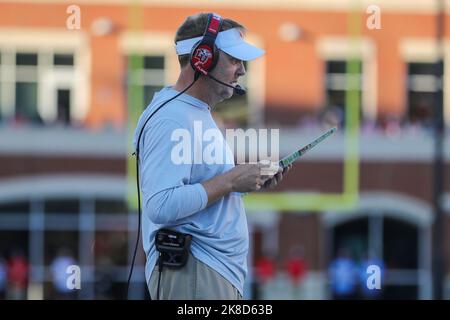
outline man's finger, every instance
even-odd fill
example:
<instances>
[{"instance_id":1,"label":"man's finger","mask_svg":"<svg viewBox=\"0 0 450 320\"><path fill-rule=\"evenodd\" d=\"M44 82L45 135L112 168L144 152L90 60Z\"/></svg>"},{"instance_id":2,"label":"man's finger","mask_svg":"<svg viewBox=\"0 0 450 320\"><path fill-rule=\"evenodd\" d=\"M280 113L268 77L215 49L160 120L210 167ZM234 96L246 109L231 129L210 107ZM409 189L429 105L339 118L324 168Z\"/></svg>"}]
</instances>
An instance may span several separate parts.
<instances>
[{"instance_id":1,"label":"man's finger","mask_svg":"<svg viewBox=\"0 0 450 320\"><path fill-rule=\"evenodd\" d=\"M277 180L273 179L270 181L269 188L273 188L276 187L278 183Z\"/></svg>"},{"instance_id":2,"label":"man's finger","mask_svg":"<svg viewBox=\"0 0 450 320\"><path fill-rule=\"evenodd\" d=\"M278 184L277 183L276 179L272 178L272 179L267 180L264 185L263 187L266 189L269 189L274 187Z\"/></svg>"},{"instance_id":3,"label":"man's finger","mask_svg":"<svg viewBox=\"0 0 450 320\"><path fill-rule=\"evenodd\" d=\"M283 174L287 173L288 172L292 169L292 164L288 165L288 166L283 168Z\"/></svg>"},{"instance_id":4,"label":"man's finger","mask_svg":"<svg viewBox=\"0 0 450 320\"><path fill-rule=\"evenodd\" d=\"M284 173L280 173L275 176L277 182L280 182L282 180L283 174Z\"/></svg>"}]
</instances>

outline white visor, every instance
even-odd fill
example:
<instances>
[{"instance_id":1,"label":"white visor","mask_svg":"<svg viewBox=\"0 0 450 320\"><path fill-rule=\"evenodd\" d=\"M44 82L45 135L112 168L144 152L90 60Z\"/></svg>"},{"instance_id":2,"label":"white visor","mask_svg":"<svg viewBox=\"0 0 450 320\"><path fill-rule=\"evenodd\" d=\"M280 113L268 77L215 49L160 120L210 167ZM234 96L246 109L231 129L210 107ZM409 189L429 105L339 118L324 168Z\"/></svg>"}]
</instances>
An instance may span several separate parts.
<instances>
[{"instance_id":1,"label":"white visor","mask_svg":"<svg viewBox=\"0 0 450 320\"><path fill-rule=\"evenodd\" d=\"M255 59L263 55L265 51L250 44L244 41L241 33L237 28L233 28L228 30L220 32L217 37L215 43L218 48L233 57L240 60L247 61ZM176 43L175 47L177 55L181 55L190 54L193 46L204 37L202 36L193 38L180 41Z\"/></svg>"}]
</instances>

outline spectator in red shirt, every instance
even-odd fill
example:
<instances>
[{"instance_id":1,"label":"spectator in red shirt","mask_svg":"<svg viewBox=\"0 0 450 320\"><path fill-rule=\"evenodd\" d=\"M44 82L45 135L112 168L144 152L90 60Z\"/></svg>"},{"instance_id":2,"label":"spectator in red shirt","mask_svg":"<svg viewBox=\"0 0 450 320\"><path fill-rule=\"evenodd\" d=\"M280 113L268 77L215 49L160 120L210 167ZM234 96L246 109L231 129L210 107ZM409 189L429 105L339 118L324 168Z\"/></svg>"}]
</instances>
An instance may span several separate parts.
<instances>
[{"instance_id":1,"label":"spectator in red shirt","mask_svg":"<svg viewBox=\"0 0 450 320\"><path fill-rule=\"evenodd\" d=\"M28 275L29 267L28 262L22 250L15 250L8 261L7 265L8 283L8 299L19 300L26 299L26 293L28 282Z\"/></svg>"}]
</instances>

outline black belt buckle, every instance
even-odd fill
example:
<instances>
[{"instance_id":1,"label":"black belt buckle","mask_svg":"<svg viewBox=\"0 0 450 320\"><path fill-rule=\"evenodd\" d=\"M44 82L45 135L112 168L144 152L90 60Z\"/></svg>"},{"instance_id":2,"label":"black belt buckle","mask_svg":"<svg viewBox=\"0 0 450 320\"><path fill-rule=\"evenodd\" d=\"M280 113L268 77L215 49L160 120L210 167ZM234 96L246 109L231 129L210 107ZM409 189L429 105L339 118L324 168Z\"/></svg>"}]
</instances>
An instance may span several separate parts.
<instances>
[{"instance_id":1,"label":"black belt buckle","mask_svg":"<svg viewBox=\"0 0 450 320\"><path fill-rule=\"evenodd\" d=\"M192 235L174 231L167 229L161 229L156 233L155 240L156 248L160 253L160 259L162 259L162 265L172 268L176 268L176 269L184 267L188 259L189 254L189 250L192 238Z\"/></svg>"}]
</instances>

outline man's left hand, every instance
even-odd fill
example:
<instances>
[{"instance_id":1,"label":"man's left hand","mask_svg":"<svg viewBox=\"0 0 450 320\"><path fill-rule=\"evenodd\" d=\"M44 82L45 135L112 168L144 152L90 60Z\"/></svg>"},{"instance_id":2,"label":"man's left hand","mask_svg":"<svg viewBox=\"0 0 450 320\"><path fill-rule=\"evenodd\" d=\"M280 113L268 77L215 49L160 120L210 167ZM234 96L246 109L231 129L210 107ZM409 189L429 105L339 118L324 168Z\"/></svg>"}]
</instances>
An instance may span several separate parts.
<instances>
[{"instance_id":1,"label":"man's left hand","mask_svg":"<svg viewBox=\"0 0 450 320\"><path fill-rule=\"evenodd\" d=\"M261 190L265 190L270 189L275 187L282 181L283 177L283 175L287 174L291 169L292 168L292 164L287 167L284 168L284 169L280 167L274 177L266 181L264 185L261 189Z\"/></svg>"}]
</instances>

